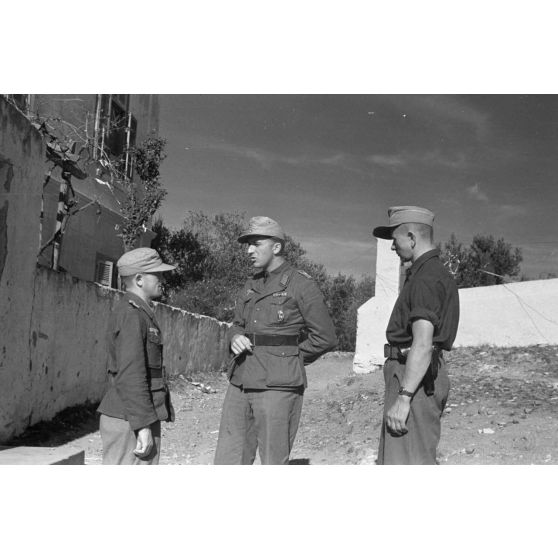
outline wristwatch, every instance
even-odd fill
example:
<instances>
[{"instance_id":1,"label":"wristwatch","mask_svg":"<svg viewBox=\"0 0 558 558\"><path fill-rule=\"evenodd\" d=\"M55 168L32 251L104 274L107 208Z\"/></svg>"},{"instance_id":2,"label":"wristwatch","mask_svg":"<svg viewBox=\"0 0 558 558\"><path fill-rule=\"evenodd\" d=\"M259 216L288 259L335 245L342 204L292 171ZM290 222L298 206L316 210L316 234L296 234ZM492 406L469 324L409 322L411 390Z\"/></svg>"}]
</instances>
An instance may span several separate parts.
<instances>
[{"instance_id":1,"label":"wristwatch","mask_svg":"<svg viewBox=\"0 0 558 558\"><path fill-rule=\"evenodd\" d=\"M408 396L408 397L412 398L414 395L414 393L406 390L402 387L400 387L398 393L400 395Z\"/></svg>"}]
</instances>

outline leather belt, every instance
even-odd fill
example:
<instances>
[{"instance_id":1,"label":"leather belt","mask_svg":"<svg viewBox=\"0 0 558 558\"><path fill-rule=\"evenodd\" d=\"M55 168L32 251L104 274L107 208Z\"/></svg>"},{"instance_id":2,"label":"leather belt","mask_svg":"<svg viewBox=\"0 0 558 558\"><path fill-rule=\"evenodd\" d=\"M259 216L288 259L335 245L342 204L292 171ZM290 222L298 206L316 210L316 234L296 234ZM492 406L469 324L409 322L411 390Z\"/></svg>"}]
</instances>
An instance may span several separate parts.
<instances>
[{"instance_id":1,"label":"leather belt","mask_svg":"<svg viewBox=\"0 0 558 558\"><path fill-rule=\"evenodd\" d=\"M249 339L253 346L297 346L299 343L299 335L271 335L261 334L245 333L244 335Z\"/></svg>"},{"instance_id":2,"label":"leather belt","mask_svg":"<svg viewBox=\"0 0 558 558\"><path fill-rule=\"evenodd\" d=\"M391 360L397 360L401 362L405 362L409 351L411 346L397 346L388 344L384 344L384 358ZM438 352L442 351L441 347L437 344L432 345L432 350Z\"/></svg>"}]
</instances>

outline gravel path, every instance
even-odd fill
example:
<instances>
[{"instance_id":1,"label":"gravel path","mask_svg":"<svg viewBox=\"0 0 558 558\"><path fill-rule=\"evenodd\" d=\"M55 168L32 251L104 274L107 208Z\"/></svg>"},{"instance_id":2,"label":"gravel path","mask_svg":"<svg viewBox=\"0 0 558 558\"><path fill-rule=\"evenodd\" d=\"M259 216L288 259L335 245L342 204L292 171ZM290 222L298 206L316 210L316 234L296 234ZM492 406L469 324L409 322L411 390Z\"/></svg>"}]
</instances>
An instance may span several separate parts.
<instances>
[{"instance_id":1,"label":"gravel path","mask_svg":"<svg viewBox=\"0 0 558 558\"><path fill-rule=\"evenodd\" d=\"M558 347L548 346L516 349L479 348L454 350L449 356L451 387L450 397L443 421L439 458L440 464L558 464ZM375 460L382 414L383 380L381 372L359 375L352 374L352 354L334 352L308 367L309 388L306 392L301 423L291 458L294 464L373 464ZM172 391L176 415L174 424L164 423L162 464L211 464L216 444L222 401L228 384L223 377L199 377L175 380ZM24 437L14 443L29 445L61 445L85 451L87 465L101 464L101 441L93 407L71 411L53 421L29 430Z\"/></svg>"}]
</instances>

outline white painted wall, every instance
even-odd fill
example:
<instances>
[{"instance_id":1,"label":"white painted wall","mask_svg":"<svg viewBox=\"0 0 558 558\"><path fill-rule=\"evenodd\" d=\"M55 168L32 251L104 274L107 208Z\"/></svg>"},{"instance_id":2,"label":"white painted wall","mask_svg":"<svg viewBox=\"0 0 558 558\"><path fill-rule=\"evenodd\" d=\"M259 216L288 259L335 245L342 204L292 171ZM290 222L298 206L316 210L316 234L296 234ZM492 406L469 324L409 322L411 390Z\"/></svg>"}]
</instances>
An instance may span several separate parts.
<instances>
[{"instance_id":1,"label":"white painted wall","mask_svg":"<svg viewBox=\"0 0 558 558\"><path fill-rule=\"evenodd\" d=\"M376 275L375 296L359 308L357 318L357 338L353 368L356 373L368 373L383 364L383 347L385 342L385 330L393 307L399 293L400 260L391 249L392 242L388 240L378 239L376 265Z\"/></svg>"},{"instance_id":2,"label":"white painted wall","mask_svg":"<svg viewBox=\"0 0 558 558\"><path fill-rule=\"evenodd\" d=\"M539 281L530 281L493 286L459 289L460 305L460 319L458 332L454 347L488 345L505 347L544 344L558 344L558 278ZM383 347L386 342L385 331L399 289L400 273L399 258L392 252L388 251L391 241L378 240L376 295L358 309L358 315L356 348L353 366L354 373L368 373L383 365Z\"/></svg>"},{"instance_id":3,"label":"white painted wall","mask_svg":"<svg viewBox=\"0 0 558 558\"><path fill-rule=\"evenodd\" d=\"M544 344L558 344L558 279L549 279L505 284L496 286L459 289L460 303L460 325L454 346L476 346L486 344L505 347Z\"/></svg>"}]
</instances>

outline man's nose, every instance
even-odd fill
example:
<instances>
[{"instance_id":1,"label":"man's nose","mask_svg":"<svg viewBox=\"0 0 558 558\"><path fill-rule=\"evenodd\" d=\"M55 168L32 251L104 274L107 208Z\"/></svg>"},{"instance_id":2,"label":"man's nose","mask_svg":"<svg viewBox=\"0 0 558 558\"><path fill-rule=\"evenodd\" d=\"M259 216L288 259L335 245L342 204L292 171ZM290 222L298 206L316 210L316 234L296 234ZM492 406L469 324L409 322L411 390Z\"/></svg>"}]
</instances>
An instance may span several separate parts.
<instances>
[{"instance_id":1,"label":"man's nose","mask_svg":"<svg viewBox=\"0 0 558 558\"><path fill-rule=\"evenodd\" d=\"M247 252L248 254L252 254L254 252L255 246L253 245L249 245L248 248Z\"/></svg>"}]
</instances>

